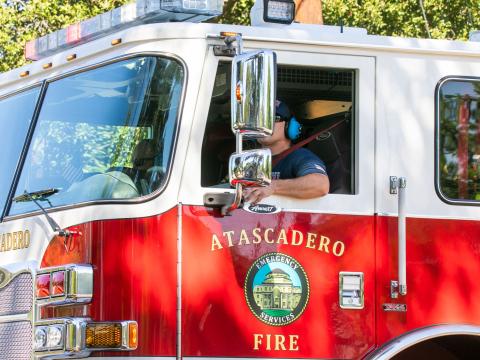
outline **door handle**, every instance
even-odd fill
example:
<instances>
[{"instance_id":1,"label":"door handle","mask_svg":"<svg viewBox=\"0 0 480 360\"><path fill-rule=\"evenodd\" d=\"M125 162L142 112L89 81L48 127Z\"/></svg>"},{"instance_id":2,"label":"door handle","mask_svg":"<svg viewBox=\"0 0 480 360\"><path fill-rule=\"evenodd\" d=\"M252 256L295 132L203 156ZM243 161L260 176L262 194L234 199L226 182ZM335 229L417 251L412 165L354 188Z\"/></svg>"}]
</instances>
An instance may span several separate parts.
<instances>
[{"instance_id":1,"label":"door handle","mask_svg":"<svg viewBox=\"0 0 480 360\"><path fill-rule=\"evenodd\" d=\"M406 178L402 177L398 178L394 176L390 176L390 194L397 194L398 202L398 281L394 280L391 281L391 298L397 298L399 294L403 296L407 294L406 267L406 213L405 209L406 191Z\"/></svg>"}]
</instances>

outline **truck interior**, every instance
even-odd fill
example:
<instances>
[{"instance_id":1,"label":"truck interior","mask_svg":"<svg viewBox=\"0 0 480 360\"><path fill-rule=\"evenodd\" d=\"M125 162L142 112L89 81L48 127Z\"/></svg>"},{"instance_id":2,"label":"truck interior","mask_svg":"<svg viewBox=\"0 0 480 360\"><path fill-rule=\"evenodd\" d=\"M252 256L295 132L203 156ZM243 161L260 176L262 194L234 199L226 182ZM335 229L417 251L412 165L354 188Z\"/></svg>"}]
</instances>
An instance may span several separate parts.
<instances>
[{"instance_id":1,"label":"truck interior","mask_svg":"<svg viewBox=\"0 0 480 360\"><path fill-rule=\"evenodd\" d=\"M355 71L351 69L336 69L316 67L303 67L279 64L277 72L277 98L288 105L292 113L302 125L302 133L297 143L307 139L311 139L304 146L320 157L326 165L330 183L330 193L351 194L355 192L354 150L355 146ZM235 151L235 138L231 130L230 117L230 77L231 65L227 62L220 62L218 68L211 100L202 148L202 162L201 183L203 187L217 186L227 182L229 156ZM260 147L256 141L248 140L244 142L244 149Z\"/></svg>"}]
</instances>

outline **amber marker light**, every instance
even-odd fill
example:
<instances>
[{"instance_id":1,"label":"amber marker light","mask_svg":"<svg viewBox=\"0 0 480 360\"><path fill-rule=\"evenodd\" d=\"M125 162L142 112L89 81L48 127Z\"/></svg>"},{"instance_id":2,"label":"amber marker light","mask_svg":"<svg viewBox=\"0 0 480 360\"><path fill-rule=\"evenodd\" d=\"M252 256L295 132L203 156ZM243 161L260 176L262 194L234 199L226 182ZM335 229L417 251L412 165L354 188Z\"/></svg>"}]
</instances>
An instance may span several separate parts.
<instances>
[{"instance_id":1,"label":"amber marker light","mask_svg":"<svg viewBox=\"0 0 480 360\"><path fill-rule=\"evenodd\" d=\"M70 54L72 55L68 55L66 59L68 60L66 61L71 61L77 58L77 55L75 54Z\"/></svg>"},{"instance_id":2,"label":"amber marker light","mask_svg":"<svg viewBox=\"0 0 480 360\"><path fill-rule=\"evenodd\" d=\"M237 83L235 90L236 100L237 102L241 102L242 100L242 92L241 83L239 83L241 82Z\"/></svg>"},{"instance_id":3,"label":"amber marker light","mask_svg":"<svg viewBox=\"0 0 480 360\"><path fill-rule=\"evenodd\" d=\"M51 282L51 296L61 296L65 294L65 271L58 271L52 273Z\"/></svg>"},{"instance_id":4,"label":"amber marker light","mask_svg":"<svg viewBox=\"0 0 480 360\"><path fill-rule=\"evenodd\" d=\"M234 37L238 35L242 35L240 33L232 32L220 32L220 36L225 37Z\"/></svg>"},{"instance_id":5,"label":"amber marker light","mask_svg":"<svg viewBox=\"0 0 480 360\"><path fill-rule=\"evenodd\" d=\"M121 324L111 323L113 324L91 324L87 325L86 331L86 335L85 340L87 348L120 348L122 344L122 329Z\"/></svg>"},{"instance_id":6,"label":"amber marker light","mask_svg":"<svg viewBox=\"0 0 480 360\"><path fill-rule=\"evenodd\" d=\"M20 73L20 77L24 78L22 77L27 77L30 73L29 71L24 71Z\"/></svg>"},{"instance_id":7,"label":"amber marker light","mask_svg":"<svg viewBox=\"0 0 480 360\"><path fill-rule=\"evenodd\" d=\"M120 322L101 322L97 323L93 322L86 325L85 332L85 345L87 349L94 350L133 350L137 348L138 344L138 324L134 321L124 321Z\"/></svg>"},{"instance_id":8,"label":"amber marker light","mask_svg":"<svg viewBox=\"0 0 480 360\"><path fill-rule=\"evenodd\" d=\"M122 39L120 38L116 39L115 39L111 41L111 45L114 46L122 43Z\"/></svg>"},{"instance_id":9,"label":"amber marker light","mask_svg":"<svg viewBox=\"0 0 480 360\"><path fill-rule=\"evenodd\" d=\"M130 348L132 349L136 349L138 345L138 324L135 322L131 322L133 323L129 323L128 329L129 335L129 339L128 343Z\"/></svg>"},{"instance_id":10,"label":"amber marker light","mask_svg":"<svg viewBox=\"0 0 480 360\"><path fill-rule=\"evenodd\" d=\"M36 297L37 299L46 298L50 296L50 273L45 273L47 274L41 274L37 275L36 280Z\"/></svg>"},{"instance_id":11,"label":"amber marker light","mask_svg":"<svg viewBox=\"0 0 480 360\"><path fill-rule=\"evenodd\" d=\"M49 63L43 64L42 67L44 69L48 69L52 67L53 65L51 62Z\"/></svg>"}]
</instances>

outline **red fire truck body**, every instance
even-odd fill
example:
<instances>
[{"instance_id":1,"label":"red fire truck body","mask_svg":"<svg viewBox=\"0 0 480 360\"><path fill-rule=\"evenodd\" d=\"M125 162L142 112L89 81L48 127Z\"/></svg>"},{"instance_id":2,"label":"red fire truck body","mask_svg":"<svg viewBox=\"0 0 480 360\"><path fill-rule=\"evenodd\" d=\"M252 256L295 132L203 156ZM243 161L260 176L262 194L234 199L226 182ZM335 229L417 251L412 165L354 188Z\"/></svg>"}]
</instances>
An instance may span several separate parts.
<instances>
[{"instance_id":1,"label":"red fire truck body","mask_svg":"<svg viewBox=\"0 0 480 360\"><path fill-rule=\"evenodd\" d=\"M73 356L153 358L314 358L318 359L473 358L479 348L480 316L475 300L479 295L480 237L477 166L479 135L476 91L478 83L480 45L473 42L436 41L370 36L358 29L293 24L274 27L245 27L213 24L163 23L135 26L66 50L0 76L0 122L7 144L6 158L16 159L2 183L5 193L0 231L0 353L5 360ZM320 134L306 146L323 158L332 158L331 193L322 198L303 200L272 195L256 207L248 203L224 216L205 202L205 196L235 192L221 184L234 139L230 129L230 57L215 51L224 46L223 31L242 33L244 51L272 49L278 58L277 96L290 105L310 135L333 124L337 127ZM135 182L134 194L124 189L127 183L118 172L130 175L139 138L150 140L162 137L161 158L161 184L143 193ZM40 184L77 154L83 162L81 179L65 176L68 185ZM122 154L100 166L108 145L130 141L130 165L121 162ZM401 270L399 212L406 220L406 285L398 283ZM92 194L107 172L120 196ZM71 290L81 281L82 267L91 269L91 294ZM13 136L8 129L21 111L28 113L24 132ZM100 337L116 337L94 324L112 324L122 339L110 342ZM340 160L343 171L336 189L334 162ZM42 172L33 172L36 156L46 158ZM146 111L146 96L155 106L155 116ZM34 92L33 100L22 103L17 96ZM64 278L75 279L56 283L55 274L65 271ZM136 125L129 120L140 102ZM80 155L69 150L82 142ZM323 110L331 105L335 109L324 115ZM155 92L157 83L168 89ZM102 135L113 126L112 135Z\"/></svg>"}]
</instances>

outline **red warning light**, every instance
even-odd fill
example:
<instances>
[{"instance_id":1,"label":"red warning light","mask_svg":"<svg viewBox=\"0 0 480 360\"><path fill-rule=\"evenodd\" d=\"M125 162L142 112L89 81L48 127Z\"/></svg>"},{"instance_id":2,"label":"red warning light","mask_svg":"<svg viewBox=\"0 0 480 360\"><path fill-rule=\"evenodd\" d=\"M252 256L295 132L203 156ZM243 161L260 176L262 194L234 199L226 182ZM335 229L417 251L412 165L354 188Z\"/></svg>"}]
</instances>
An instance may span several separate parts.
<instances>
[{"instance_id":1,"label":"red warning light","mask_svg":"<svg viewBox=\"0 0 480 360\"><path fill-rule=\"evenodd\" d=\"M51 284L52 290L52 296L60 296L65 294L65 271L57 271L52 274Z\"/></svg>"},{"instance_id":2,"label":"red warning light","mask_svg":"<svg viewBox=\"0 0 480 360\"><path fill-rule=\"evenodd\" d=\"M41 274L37 275L36 280L36 298L40 299L41 298L45 298L50 296L50 273L45 273L47 274Z\"/></svg>"},{"instance_id":3,"label":"red warning light","mask_svg":"<svg viewBox=\"0 0 480 360\"><path fill-rule=\"evenodd\" d=\"M37 60L36 45L36 40L32 40L27 42L24 49L24 53L25 59L35 61L33 60Z\"/></svg>"},{"instance_id":4,"label":"red warning light","mask_svg":"<svg viewBox=\"0 0 480 360\"><path fill-rule=\"evenodd\" d=\"M73 43L78 42L81 38L81 27L79 23L75 24L74 24L67 27L67 43Z\"/></svg>"}]
</instances>

